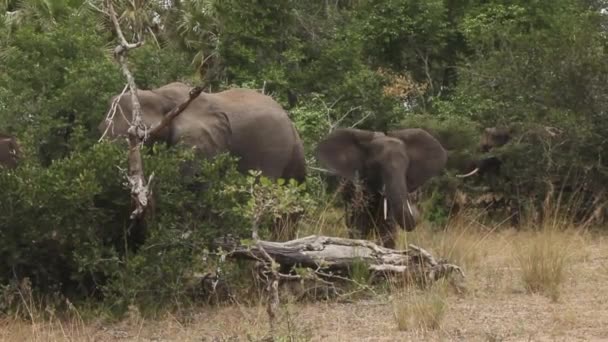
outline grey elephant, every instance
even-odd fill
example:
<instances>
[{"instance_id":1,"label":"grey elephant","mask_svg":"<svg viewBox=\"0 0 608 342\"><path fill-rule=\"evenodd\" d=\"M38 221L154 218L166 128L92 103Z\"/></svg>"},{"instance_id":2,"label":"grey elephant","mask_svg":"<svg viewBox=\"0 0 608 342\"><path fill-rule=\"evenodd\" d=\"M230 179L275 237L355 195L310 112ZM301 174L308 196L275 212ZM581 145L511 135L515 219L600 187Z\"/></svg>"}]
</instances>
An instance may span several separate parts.
<instances>
[{"instance_id":1,"label":"grey elephant","mask_svg":"<svg viewBox=\"0 0 608 342\"><path fill-rule=\"evenodd\" d=\"M502 162L498 157L488 154L490 152L494 149L503 146L512 140L513 128L509 127L500 126L498 127L493 127L485 128L480 138L478 149L482 156L469 162L467 166L471 171L465 174L457 174L456 177L461 178L466 178L477 174L481 175L486 174L498 174L501 166Z\"/></svg>"},{"instance_id":2,"label":"grey elephant","mask_svg":"<svg viewBox=\"0 0 608 342\"><path fill-rule=\"evenodd\" d=\"M0 168L12 169L16 167L18 163L20 156L20 148L18 143L15 137L4 133L0 133Z\"/></svg>"},{"instance_id":3,"label":"grey elephant","mask_svg":"<svg viewBox=\"0 0 608 342\"><path fill-rule=\"evenodd\" d=\"M294 125L281 105L270 97L254 90L244 89L230 89L216 93L201 93L190 105L153 139L148 142L164 142L171 146L180 144L194 148L197 155L206 158L211 158L220 153L227 152L239 158L238 171L259 170L263 176L273 179L294 179L299 182L304 182L306 175L306 166L302 141ZM149 127L160 122L164 116L176 106L186 101L192 88L183 83L174 82L152 90L137 90L142 109L144 123ZM132 119L132 106L130 93L126 93L118 101L117 112L110 126L106 119L98 125L99 132L111 139L126 135L129 126L127 121ZM117 95L112 98L110 103L116 99Z\"/></svg>"},{"instance_id":4,"label":"grey elephant","mask_svg":"<svg viewBox=\"0 0 608 342\"><path fill-rule=\"evenodd\" d=\"M239 158L238 166L240 171L244 172L250 169L260 170L263 175L272 179L282 178L304 181L306 173L303 145L299 135L284 108L270 97L250 89L231 89L217 93L203 93L198 97L157 136L149 142L163 141L170 145L182 144L193 148L203 156L209 158L223 152L229 152ZM141 103L144 123L149 127L160 122L164 116L176 106L187 100L191 88L182 82L174 82L152 90L138 90L139 99ZM97 128L110 139L127 135L128 122L132 117L132 107L130 93L126 92L118 102L118 111L109 128L107 120L103 120Z\"/></svg>"},{"instance_id":5,"label":"grey elephant","mask_svg":"<svg viewBox=\"0 0 608 342\"><path fill-rule=\"evenodd\" d=\"M438 140L424 130L412 128L391 131L385 133L354 129L337 129L320 142L315 150L318 160L331 171L348 180L347 190L343 194L345 202L352 202L356 196L354 183L360 183L363 197L356 200L362 202L361 209L348 213L346 223L349 228L364 234L369 233L372 228L377 230L385 247L395 247L395 234L397 225L408 231L413 230L417 223L418 211L408 198L409 193L416 190L431 178L439 174L445 167L447 160L447 153Z\"/></svg>"}]
</instances>

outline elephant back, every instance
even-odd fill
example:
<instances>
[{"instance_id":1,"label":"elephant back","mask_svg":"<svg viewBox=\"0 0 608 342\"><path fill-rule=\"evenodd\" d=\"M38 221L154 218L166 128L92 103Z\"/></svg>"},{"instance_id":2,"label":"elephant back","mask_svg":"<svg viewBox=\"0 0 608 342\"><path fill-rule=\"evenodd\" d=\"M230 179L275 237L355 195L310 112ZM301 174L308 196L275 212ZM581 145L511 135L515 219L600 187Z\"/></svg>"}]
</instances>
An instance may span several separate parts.
<instances>
[{"instance_id":1,"label":"elephant back","mask_svg":"<svg viewBox=\"0 0 608 342\"><path fill-rule=\"evenodd\" d=\"M304 148L298 136L294 133L295 127L282 107L270 97L253 90L245 89L232 89L212 94L202 93L174 122L174 141L195 146L209 157L220 152L228 151L239 158L239 169L243 171L254 169L261 170L264 175L270 178L282 178L293 162L294 158L303 163L303 154L299 156L298 151Z\"/></svg>"}]
</instances>

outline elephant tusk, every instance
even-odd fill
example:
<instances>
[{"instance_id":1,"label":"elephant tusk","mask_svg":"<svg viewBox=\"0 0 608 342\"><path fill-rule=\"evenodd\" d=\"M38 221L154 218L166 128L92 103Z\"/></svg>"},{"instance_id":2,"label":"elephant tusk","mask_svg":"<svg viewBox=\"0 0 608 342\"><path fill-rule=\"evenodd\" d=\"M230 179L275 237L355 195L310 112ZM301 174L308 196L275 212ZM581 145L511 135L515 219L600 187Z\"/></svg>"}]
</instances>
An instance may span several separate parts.
<instances>
[{"instance_id":1,"label":"elephant tusk","mask_svg":"<svg viewBox=\"0 0 608 342\"><path fill-rule=\"evenodd\" d=\"M385 196L383 199L383 206L384 218L386 221L387 217L387 200Z\"/></svg>"},{"instance_id":2,"label":"elephant tusk","mask_svg":"<svg viewBox=\"0 0 608 342\"><path fill-rule=\"evenodd\" d=\"M479 171L479 167L476 168L472 171L466 174L462 175L456 175L456 177L461 178L465 178L471 176L475 174Z\"/></svg>"},{"instance_id":3,"label":"elephant tusk","mask_svg":"<svg viewBox=\"0 0 608 342\"><path fill-rule=\"evenodd\" d=\"M411 216L414 217L414 216L410 203L408 199L406 199L406 202L408 210Z\"/></svg>"},{"instance_id":4,"label":"elephant tusk","mask_svg":"<svg viewBox=\"0 0 608 342\"><path fill-rule=\"evenodd\" d=\"M385 195L385 191L386 185L384 185L382 189L383 201L383 208L384 220L388 219L387 218L387 200Z\"/></svg>"}]
</instances>

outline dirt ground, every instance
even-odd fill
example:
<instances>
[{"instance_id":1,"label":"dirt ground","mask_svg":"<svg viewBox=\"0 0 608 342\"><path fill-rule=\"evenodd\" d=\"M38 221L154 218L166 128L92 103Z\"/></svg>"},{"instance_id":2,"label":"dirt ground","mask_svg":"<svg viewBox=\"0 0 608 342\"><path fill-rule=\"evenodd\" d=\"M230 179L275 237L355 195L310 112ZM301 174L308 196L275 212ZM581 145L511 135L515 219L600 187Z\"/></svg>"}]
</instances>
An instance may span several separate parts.
<instances>
[{"instance_id":1,"label":"dirt ground","mask_svg":"<svg viewBox=\"0 0 608 342\"><path fill-rule=\"evenodd\" d=\"M394 313L395 294L379 296L374 299L349 303L321 302L304 304L290 303L283 305L281 317L275 335L281 341L512 341L608 341L608 237L595 235L571 235L565 238L574 241L565 252L570 255L558 301L552 301L547 295L527 293L521 281L519 265L514 258L516 247L528 238L526 234L510 231L472 238L463 235L446 237L442 241L451 240L450 249L438 242L427 242L436 249L432 252L449 254L462 263L466 273L466 291L462 293L450 292L446 298L447 310L439 328L432 331L412 330L398 331ZM49 322L37 324L21 323L10 319L0 320L0 341L261 341L268 331L268 320L264 306L248 307L233 305L226 307L200 310L186 319L169 316L156 322L134 318L116 324L90 323L86 325L72 323Z\"/></svg>"}]
</instances>

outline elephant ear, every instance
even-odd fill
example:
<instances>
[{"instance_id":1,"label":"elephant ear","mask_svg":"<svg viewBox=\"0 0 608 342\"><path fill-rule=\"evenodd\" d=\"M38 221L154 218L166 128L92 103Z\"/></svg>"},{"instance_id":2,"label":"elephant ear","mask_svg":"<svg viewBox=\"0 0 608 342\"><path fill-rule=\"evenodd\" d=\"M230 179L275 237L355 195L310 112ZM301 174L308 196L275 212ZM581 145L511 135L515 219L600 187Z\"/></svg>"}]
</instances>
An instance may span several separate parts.
<instances>
[{"instance_id":1,"label":"elephant ear","mask_svg":"<svg viewBox=\"0 0 608 342\"><path fill-rule=\"evenodd\" d=\"M316 157L323 165L335 173L350 180L354 179L356 172L363 168L368 152L368 146L375 134L374 132L349 128L347 129L337 129L320 142L315 150Z\"/></svg>"},{"instance_id":2,"label":"elephant ear","mask_svg":"<svg viewBox=\"0 0 608 342\"><path fill-rule=\"evenodd\" d=\"M409 159L409 165L406 173L407 185L409 191L413 191L422 185L431 178L440 174L447 162L447 153L439 141L426 131L422 129L414 128L416 129L405 129L388 132L387 135L397 138L404 142L407 155Z\"/></svg>"}]
</instances>

